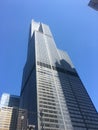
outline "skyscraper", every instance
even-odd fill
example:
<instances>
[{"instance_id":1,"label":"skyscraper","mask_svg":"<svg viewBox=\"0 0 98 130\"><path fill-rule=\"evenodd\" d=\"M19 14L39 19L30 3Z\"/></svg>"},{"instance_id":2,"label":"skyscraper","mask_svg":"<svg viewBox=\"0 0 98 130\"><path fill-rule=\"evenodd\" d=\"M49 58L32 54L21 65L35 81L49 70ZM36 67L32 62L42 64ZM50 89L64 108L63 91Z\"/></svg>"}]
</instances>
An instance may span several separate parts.
<instances>
[{"instance_id":1,"label":"skyscraper","mask_svg":"<svg viewBox=\"0 0 98 130\"><path fill-rule=\"evenodd\" d=\"M35 125L35 129L38 130L98 130L98 115L96 110L87 92L76 71L67 53L61 50L57 49L56 45L51 32L48 26L42 23L38 23L34 21L32 21L30 26L30 30L28 44L28 48L27 59L23 72L23 77L21 91L20 107L24 109L27 109L28 113L28 124Z\"/></svg>"}]
</instances>

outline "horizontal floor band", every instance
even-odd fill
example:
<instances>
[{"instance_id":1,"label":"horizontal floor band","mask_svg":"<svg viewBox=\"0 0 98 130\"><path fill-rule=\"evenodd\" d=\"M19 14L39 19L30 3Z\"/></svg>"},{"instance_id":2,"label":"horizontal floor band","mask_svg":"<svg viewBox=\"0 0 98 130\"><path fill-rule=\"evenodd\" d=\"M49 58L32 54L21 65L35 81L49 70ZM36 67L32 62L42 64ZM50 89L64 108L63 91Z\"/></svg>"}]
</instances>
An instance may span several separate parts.
<instances>
[{"instance_id":1,"label":"horizontal floor band","mask_svg":"<svg viewBox=\"0 0 98 130\"><path fill-rule=\"evenodd\" d=\"M60 72L64 73L78 77L79 77L77 73L75 72L70 71L59 67L49 65L49 64L44 63L37 61L37 65L38 65L51 69L58 71L56 72Z\"/></svg>"}]
</instances>

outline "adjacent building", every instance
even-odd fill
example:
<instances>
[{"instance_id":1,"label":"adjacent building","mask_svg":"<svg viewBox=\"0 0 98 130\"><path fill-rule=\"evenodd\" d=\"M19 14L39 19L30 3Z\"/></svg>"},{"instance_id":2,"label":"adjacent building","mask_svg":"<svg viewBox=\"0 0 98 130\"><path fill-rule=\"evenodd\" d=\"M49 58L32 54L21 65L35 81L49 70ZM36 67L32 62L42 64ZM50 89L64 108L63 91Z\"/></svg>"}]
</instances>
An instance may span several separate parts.
<instances>
[{"instance_id":1,"label":"adjacent building","mask_svg":"<svg viewBox=\"0 0 98 130\"><path fill-rule=\"evenodd\" d=\"M25 66L24 66L22 83L20 99L20 105L21 109L26 109L27 111L27 115L28 123L29 125L33 125L35 126L35 130L98 130L98 114L85 88L70 58L67 53L57 48L51 32L48 26L42 23L38 23L32 20L30 27L28 46L27 60Z\"/></svg>"},{"instance_id":2,"label":"adjacent building","mask_svg":"<svg viewBox=\"0 0 98 130\"><path fill-rule=\"evenodd\" d=\"M90 0L89 5L88 3L89 6L97 11L98 11L98 0Z\"/></svg>"},{"instance_id":3,"label":"adjacent building","mask_svg":"<svg viewBox=\"0 0 98 130\"><path fill-rule=\"evenodd\" d=\"M0 107L6 106L7 108L7 106L10 107L19 107L20 97L15 95L11 95L7 93L3 93L0 100Z\"/></svg>"},{"instance_id":4,"label":"adjacent building","mask_svg":"<svg viewBox=\"0 0 98 130\"><path fill-rule=\"evenodd\" d=\"M0 130L16 130L17 124L18 113L18 109L14 107L1 107L0 110Z\"/></svg>"},{"instance_id":5,"label":"adjacent building","mask_svg":"<svg viewBox=\"0 0 98 130\"><path fill-rule=\"evenodd\" d=\"M16 130L17 126L17 122L19 110L19 103L20 99L19 96L7 94L8 93L3 93L1 97L0 104L0 130Z\"/></svg>"}]
</instances>

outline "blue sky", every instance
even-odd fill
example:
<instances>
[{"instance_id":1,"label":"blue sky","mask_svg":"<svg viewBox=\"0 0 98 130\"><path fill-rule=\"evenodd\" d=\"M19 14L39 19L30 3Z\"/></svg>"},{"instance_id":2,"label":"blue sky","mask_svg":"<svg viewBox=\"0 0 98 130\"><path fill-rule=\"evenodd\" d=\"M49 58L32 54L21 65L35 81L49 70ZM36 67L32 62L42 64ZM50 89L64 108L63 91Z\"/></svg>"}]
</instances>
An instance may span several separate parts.
<instances>
[{"instance_id":1,"label":"blue sky","mask_svg":"<svg viewBox=\"0 0 98 130\"><path fill-rule=\"evenodd\" d=\"M98 12L94 10L87 6L89 0L2 0L0 3L0 95L4 92L10 93L11 94L15 94L19 95L20 91L22 76L23 69L26 59L27 52L28 38L29 26L31 19L34 19L35 21L39 21L49 25L53 34L57 47L68 52L80 76L80 77L84 84L97 110L98 110Z\"/></svg>"}]
</instances>

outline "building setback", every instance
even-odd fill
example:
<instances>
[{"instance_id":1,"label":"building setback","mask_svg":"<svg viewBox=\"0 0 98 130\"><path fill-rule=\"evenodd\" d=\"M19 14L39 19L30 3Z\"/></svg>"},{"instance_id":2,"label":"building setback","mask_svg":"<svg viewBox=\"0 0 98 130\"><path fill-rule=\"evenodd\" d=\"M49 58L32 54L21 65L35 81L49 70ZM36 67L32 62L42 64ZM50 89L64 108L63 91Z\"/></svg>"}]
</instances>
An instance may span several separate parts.
<instances>
[{"instance_id":1,"label":"building setback","mask_svg":"<svg viewBox=\"0 0 98 130\"><path fill-rule=\"evenodd\" d=\"M42 23L38 23L32 20L30 27L28 46L27 60L25 66L24 66L22 83L20 99L20 106L22 109L26 109L28 112L28 124L30 125L34 125L36 130L98 130L98 115L96 110L90 98L73 65L67 53L61 50L57 49L56 45L51 32L48 26Z\"/></svg>"}]
</instances>

